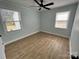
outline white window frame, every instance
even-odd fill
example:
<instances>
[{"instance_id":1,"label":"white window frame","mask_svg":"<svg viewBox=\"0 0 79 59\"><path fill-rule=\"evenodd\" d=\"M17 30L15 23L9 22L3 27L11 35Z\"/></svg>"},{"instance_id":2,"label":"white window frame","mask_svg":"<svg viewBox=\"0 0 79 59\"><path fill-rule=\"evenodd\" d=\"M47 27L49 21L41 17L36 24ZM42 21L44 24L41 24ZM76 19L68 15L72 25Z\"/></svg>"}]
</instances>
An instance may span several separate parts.
<instances>
[{"instance_id":1,"label":"white window frame","mask_svg":"<svg viewBox=\"0 0 79 59\"><path fill-rule=\"evenodd\" d=\"M18 30L21 30L21 16L19 12L17 11L10 10L6 9L0 9L1 17L3 25L4 31L6 32L10 32ZM12 12L17 12L18 14L18 20L14 20L14 17L13 20L7 21L6 20L5 18L4 20L4 15L2 13L3 11L1 10L4 10ZM7 23L8 22L19 22L19 25L20 27L12 30L10 31L7 30L6 22ZM13 17L13 16L12 15L12 17Z\"/></svg>"},{"instance_id":2,"label":"white window frame","mask_svg":"<svg viewBox=\"0 0 79 59\"><path fill-rule=\"evenodd\" d=\"M70 17L70 11L63 11L63 12L58 12L56 13L56 18L55 18L55 28L66 29L68 28L68 21L69 21L69 17ZM58 21L62 21L65 22L66 21L66 24L63 24L63 25L62 24L59 24L63 26L59 26L57 23ZM62 16L62 18L58 16ZM63 15L66 15L66 16L63 16ZM66 14L63 14L66 13ZM68 17L66 18L66 17ZM64 17L64 18L63 17ZM62 18L63 18L63 19ZM61 19L62 19L62 20ZM64 20L63 20L64 19Z\"/></svg>"}]
</instances>

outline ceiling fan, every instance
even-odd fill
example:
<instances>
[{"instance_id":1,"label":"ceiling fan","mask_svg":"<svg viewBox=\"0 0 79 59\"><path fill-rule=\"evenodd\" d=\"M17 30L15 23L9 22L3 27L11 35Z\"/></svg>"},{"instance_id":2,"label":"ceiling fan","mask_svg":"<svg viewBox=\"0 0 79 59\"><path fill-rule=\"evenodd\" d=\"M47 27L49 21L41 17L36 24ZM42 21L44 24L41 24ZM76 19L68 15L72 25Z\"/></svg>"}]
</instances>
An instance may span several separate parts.
<instances>
[{"instance_id":1,"label":"ceiling fan","mask_svg":"<svg viewBox=\"0 0 79 59\"><path fill-rule=\"evenodd\" d=\"M39 6L39 10L41 10L43 8L49 10L51 9L46 6L54 5L54 3L52 2L44 5L44 3L43 5L44 0L39 0L41 1L34 0Z\"/></svg>"}]
</instances>

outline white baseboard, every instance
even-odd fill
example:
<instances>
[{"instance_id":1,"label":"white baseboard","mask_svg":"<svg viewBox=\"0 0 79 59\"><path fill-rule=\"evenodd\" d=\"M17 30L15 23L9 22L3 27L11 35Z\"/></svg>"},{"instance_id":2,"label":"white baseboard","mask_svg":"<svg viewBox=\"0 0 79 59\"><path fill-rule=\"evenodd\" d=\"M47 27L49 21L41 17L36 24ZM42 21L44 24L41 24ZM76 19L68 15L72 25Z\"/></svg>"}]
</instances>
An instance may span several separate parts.
<instances>
[{"instance_id":1,"label":"white baseboard","mask_svg":"<svg viewBox=\"0 0 79 59\"><path fill-rule=\"evenodd\" d=\"M36 32L31 33L21 37L15 39L5 43L3 44L6 45L19 40L32 35L38 33L40 31L36 31Z\"/></svg>"},{"instance_id":2,"label":"white baseboard","mask_svg":"<svg viewBox=\"0 0 79 59\"><path fill-rule=\"evenodd\" d=\"M62 35L58 34L45 31L40 31L43 32L55 35L67 38L69 38L69 37Z\"/></svg>"}]
</instances>

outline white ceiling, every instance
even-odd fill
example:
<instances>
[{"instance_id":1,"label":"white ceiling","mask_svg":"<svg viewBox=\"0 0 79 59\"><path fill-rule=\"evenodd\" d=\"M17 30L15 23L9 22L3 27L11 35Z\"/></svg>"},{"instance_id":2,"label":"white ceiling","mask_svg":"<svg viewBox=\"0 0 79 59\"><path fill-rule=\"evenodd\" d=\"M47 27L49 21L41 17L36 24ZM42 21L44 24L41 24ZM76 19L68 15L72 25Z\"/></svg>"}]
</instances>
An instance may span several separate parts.
<instances>
[{"instance_id":1,"label":"white ceiling","mask_svg":"<svg viewBox=\"0 0 79 59\"><path fill-rule=\"evenodd\" d=\"M3 0L0 0L1 1Z\"/></svg>"},{"instance_id":2,"label":"white ceiling","mask_svg":"<svg viewBox=\"0 0 79 59\"><path fill-rule=\"evenodd\" d=\"M79 0L44 0L44 4L51 3L49 2L54 2L54 5L50 6L49 7L53 8L62 6L75 3L79 1ZM10 1L22 4L26 6L37 6L37 4L33 1L35 0L8 0Z\"/></svg>"}]
</instances>

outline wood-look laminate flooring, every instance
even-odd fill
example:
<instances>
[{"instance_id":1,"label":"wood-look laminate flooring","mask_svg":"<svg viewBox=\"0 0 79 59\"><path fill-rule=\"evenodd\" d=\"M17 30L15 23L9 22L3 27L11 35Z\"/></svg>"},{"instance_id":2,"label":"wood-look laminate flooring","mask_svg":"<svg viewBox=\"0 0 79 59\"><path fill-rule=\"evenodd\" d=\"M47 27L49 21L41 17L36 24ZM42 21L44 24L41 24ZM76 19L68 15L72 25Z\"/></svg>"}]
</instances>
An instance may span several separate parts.
<instances>
[{"instance_id":1,"label":"wood-look laminate flooring","mask_svg":"<svg viewBox=\"0 0 79 59\"><path fill-rule=\"evenodd\" d=\"M8 45L6 45L6 55L7 59L69 59L69 40L65 38L53 35L41 32L38 33L33 35L20 40L12 43Z\"/></svg>"}]
</instances>

